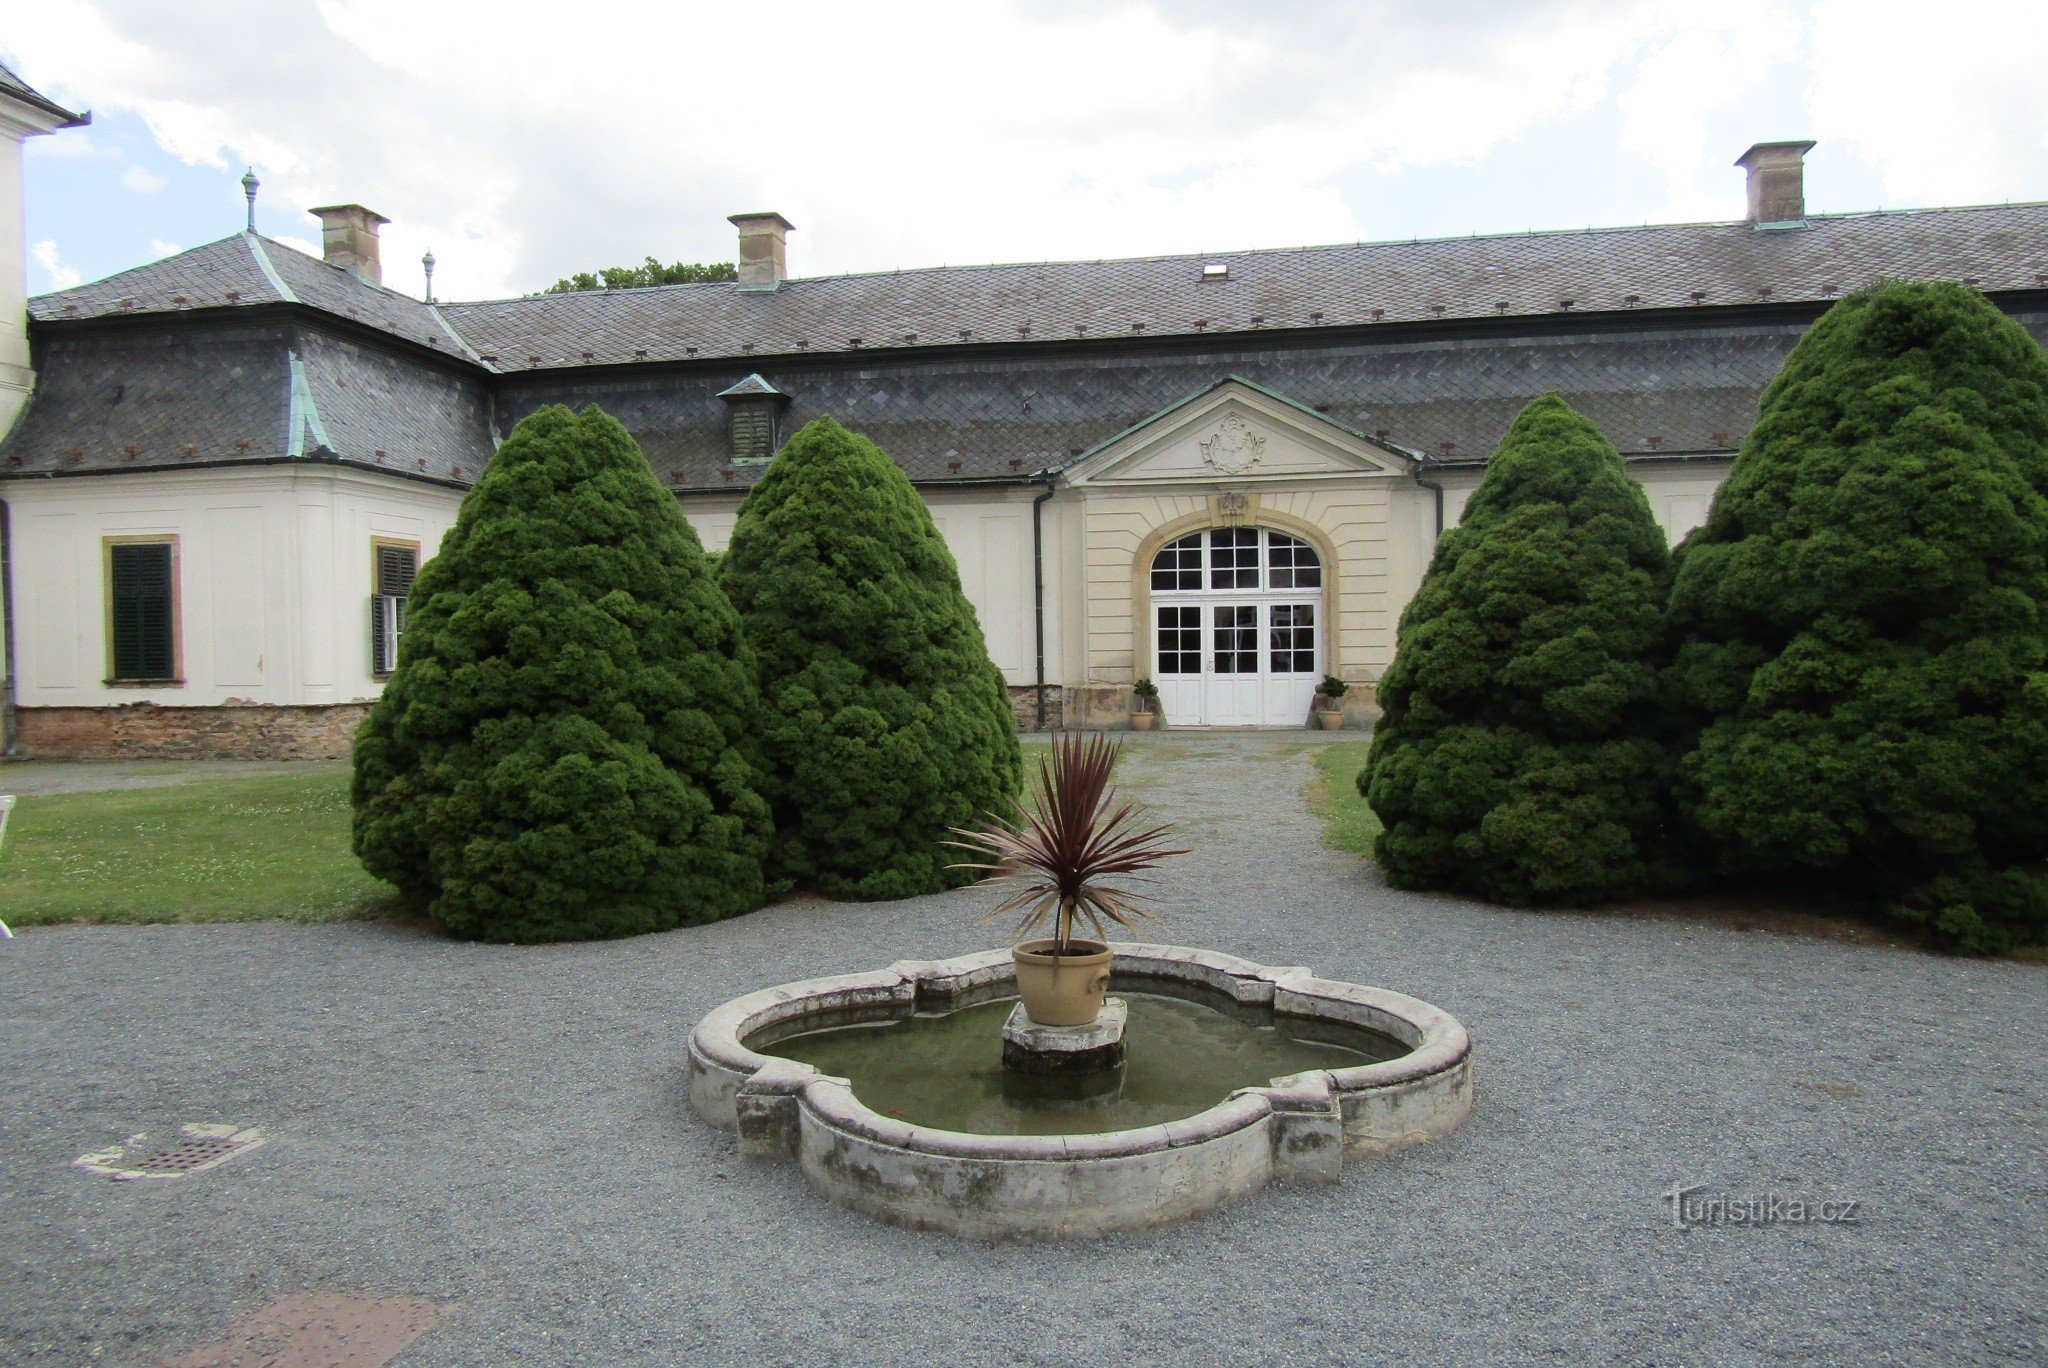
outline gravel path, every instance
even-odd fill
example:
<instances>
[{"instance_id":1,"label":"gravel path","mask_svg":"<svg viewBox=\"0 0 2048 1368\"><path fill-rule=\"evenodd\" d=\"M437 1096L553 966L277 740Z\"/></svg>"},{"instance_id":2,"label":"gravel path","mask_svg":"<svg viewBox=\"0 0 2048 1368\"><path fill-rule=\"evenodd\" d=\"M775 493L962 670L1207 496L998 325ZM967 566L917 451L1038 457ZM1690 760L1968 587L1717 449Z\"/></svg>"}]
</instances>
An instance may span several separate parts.
<instances>
[{"instance_id":1,"label":"gravel path","mask_svg":"<svg viewBox=\"0 0 2048 1368\"><path fill-rule=\"evenodd\" d=\"M867 907L796 901L718 925L618 943L527 949L474 946L380 925L38 929L0 946L0 1124L8 1170L0 1195L0 1359L11 1364L144 1363L213 1339L234 1318L298 1289L430 1298L454 1309L398 1361L406 1365L905 1362L936 1363L1640 1363L2042 1362L2048 1355L2048 969L1645 918L1524 913L1386 890L1369 863L1324 849L1300 801L1314 741L1292 734L1148 737L1127 759L1127 779L1201 847L1168 877L1169 939L1412 992L1460 1016L1475 1034L1481 1073L1476 1112L1458 1135L1389 1159L1352 1164L1334 1188L1282 1186L1194 1223L1138 1236L1067 1245L985 1247L889 1229L814 1199L792 1167L749 1167L685 1109L679 1064L688 1027L720 1001L769 983L982 947L981 891ZM118 1184L69 1167L82 1152L187 1120L262 1125L274 1142L211 1173L161 1184ZM1857 1225L1674 1229L1664 1192L1695 1181L1717 1192L1860 1201Z\"/></svg>"},{"instance_id":2,"label":"gravel path","mask_svg":"<svg viewBox=\"0 0 2048 1368\"><path fill-rule=\"evenodd\" d=\"M343 761L42 761L0 760L0 793L34 796L157 787L184 784L208 779L306 773L346 767Z\"/></svg>"}]
</instances>

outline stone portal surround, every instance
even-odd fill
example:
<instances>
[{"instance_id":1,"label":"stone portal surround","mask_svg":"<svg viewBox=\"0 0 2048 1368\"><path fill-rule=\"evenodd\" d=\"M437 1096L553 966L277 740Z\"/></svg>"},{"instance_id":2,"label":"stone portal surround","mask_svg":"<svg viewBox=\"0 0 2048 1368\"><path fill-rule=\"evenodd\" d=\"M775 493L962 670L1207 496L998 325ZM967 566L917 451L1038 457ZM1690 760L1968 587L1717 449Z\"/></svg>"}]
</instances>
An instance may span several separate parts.
<instances>
[{"instance_id":1,"label":"stone portal surround","mask_svg":"<svg viewBox=\"0 0 2048 1368\"><path fill-rule=\"evenodd\" d=\"M1167 985L1196 990L1219 1004L1371 1029L1411 1045L1409 1054L1381 1063L1306 1072L1239 1090L1205 1112L1163 1125L1081 1136L996 1136L921 1128L883 1117L861 1103L846 1080L747 1047L827 1026L971 1004L1014 991L1014 965L1007 948L941 961L902 961L885 970L802 981L745 995L709 1013L691 1034L687 1065L691 1103L707 1122L738 1131L741 1154L753 1159L795 1159L812 1188L841 1204L894 1224L981 1239L1085 1236L1170 1223L1258 1191L1273 1179L1335 1181L1345 1157L1386 1152L1448 1134L1460 1125L1472 1106L1471 1042L1460 1022L1426 1003L1386 990L1320 979L1305 967L1270 968L1218 953L1179 947L1118 943L1114 986Z\"/></svg>"}]
</instances>

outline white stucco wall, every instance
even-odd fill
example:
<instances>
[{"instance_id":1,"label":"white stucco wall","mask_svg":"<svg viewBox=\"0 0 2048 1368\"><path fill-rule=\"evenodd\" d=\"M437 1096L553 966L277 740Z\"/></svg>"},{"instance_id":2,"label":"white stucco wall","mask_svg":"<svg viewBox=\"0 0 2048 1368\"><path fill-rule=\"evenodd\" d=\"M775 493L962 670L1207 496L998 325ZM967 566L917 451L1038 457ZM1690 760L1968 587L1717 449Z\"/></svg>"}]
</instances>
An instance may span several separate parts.
<instances>
[{"instance_id":1,"label":"white stucco wall","mask_svg":"<svg viewBox=\"0 0 2048 1368\"><path fill-rule=\"evenodd\" d=\"M1714 494L1730 470L1730 459L1675 462L1630 461L1629 472L1644 488L1654 515L1673 545L1705 521ZM1468 498L1480 481L1483 472L1477 467L1446 472L1441 476L1445 489L1445 527L1458 525Z\"/></svg>"},{"instance_id":2,"label":"white stucco wall","mask_svg":"<svg viewBox=\"0 0 2048 1368\"><path fill-rule=\"evenodd\" d=\"M1033 487L1003 486L984 489L923 491L927 505L959 568L964 593L976 610L991 656L1012 685L1028 685L1036 680L1032 538L1032 500L1039 491ZM1055 500L1045 510L1047 674L1049 683L1063 682L1064 656L1058 628L1067 598L1061 522L1066 506ZM708 551L722 551L729 540L740 500L736 496L685 496L682 508Z\"/></svg>"},{"instance_id":3,"label":"white stucco wall","mask_svg":"<svg viewBox=\"0 0 2048 1368\"><path fill-rule=\"evenodd\" d=\"M460 492L372 473L302 465L0 482L10 512L17 642L16 702L23 707L105 706L144 700L167 705L343 703L375 698L367 623L374 538L417 541L428 559L455 518ZM1047 680L1056 685L1124 685L1146 648L1133 615L1134 558L1158 530L1208 510L1208 490L1096 485L1063 489L1044 509ZM1272 525L1313 529L1335 553L1335 665L1356 682L1376 681L1392 657L1395 627L1429 560L1434 513L1431 496L1406 477L1259 482L1256 507ZM929 507L955 558L995 660L1013 685L1035 679L1031 487L926 492ZM107 687L104 538L169 534L178 540L179 630L183 686ZM1637 467L1659 520L1676 539L1702 520L1726 463ZM740 500L735 495L685 500L684 511L710 551L725 548ZM1447 477L1446 522L1454 525L1477 471Z\"/></svg>"},{"instance_id":4,"label":"white stucco wall","mask_svg":"<svg viewBox=\"0 0 2048 1368\"><path fill-rule=\"evenodd\" d=\"M18 703L22 707L105 706L144 701L173 706L211 705L235 701L269 704L329 704L374 699L382 684L371 675L368 606L374 537L417 541L423 564L437 548L460 503L459 491L375 474L303 465L0 482L11 516ZM155 535L177 538L178 619L183 686L108 687L104 538Z\"/></svg>"},{"instance_id":5,"label":"white stucco wall","mask_svg":"<svg viewBox=\"0 0 2048 1368\"><path fill-rule=\"evenodd\" d=\"M25 139L49 132L54 121L44 114L0 95L0 436L9 429L26 399L32 379L27 331L26 286L26 240L23 163Z\"/></svg>"}]
</instances>

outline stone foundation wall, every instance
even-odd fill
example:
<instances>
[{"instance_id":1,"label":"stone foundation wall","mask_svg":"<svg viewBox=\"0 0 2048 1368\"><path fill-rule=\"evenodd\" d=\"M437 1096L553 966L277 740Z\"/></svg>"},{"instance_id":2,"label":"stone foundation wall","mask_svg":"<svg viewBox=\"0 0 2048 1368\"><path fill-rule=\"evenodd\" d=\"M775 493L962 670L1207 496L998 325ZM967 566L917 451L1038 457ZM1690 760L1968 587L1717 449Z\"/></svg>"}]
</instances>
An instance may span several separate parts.
<instances>
[{"instance_id":1,"label":"stone foundation wall","mask_svg":"<svg viewBox=\"0 0 2048 1368\"><path fill-rule=\"evenodd\" d=\"M1076 686L1065 691L1063 714L1067 724L1079 729L1128 729L1132 698L1129 684ZM1376 686L1371 683L1354 684L1343 698L1344 729L1370 730L1382 714L1376 703ZM1160 725L1170 729L1176 724L1172 715L1162 715ZM1311 726L1311 719L1304 717L1301 725L1305 728Z\"/></svg>"},{"instance_id":2,"label":"stone foundation wall","mask_svg":"<svg viewBox=\"0 0 2048 1368\"><path fill-rule=\"evenodd\" d=\"M1023 733L1039 730L1037 715L1037 685L1010 685L1009 692L1016 728ZM1062 686L1049 684L1045 688L1045 731L1060 731L1065 725L1065 691Z\"/></svg>"},{"instance_id":3,"label":"stone foundation wall","mask_svg":"<svg viewBox=\"0 0 2048 1368\"><path fill-rule=\"evenodd\" d=\"M80 760L195 759L210 760L299 760L347 758L357 725L371 706L366 703L308 706L254 706L173 707L138 702L116 707L20 708L15 715L19 754L22 758Z\"/></svg>"},{"instance_id":4,"label":"stone foundation wall","mask_svg":"<svg viewBox=\"0 0 2048 1368\"><path fill-rule=\"evenodd\" d=\"M14 715L19 756L36 759L117 760L168 759L265 760L343 759L349 755L354 733L370 703L305 706L228 705L207 707L177 707L138 703L115 707L21 708ZM1129 726L1130 693L1127 685L1065 687L1048 684L1045 690L1045 729L1121 729ZM1037 730L1037 687L1026 685L1008 688L1014 719L1020 732ZM1355 687L1345 699L1346 727L1369 727L1378 715L1369 686Z\"/></svg>"}]
</instances>

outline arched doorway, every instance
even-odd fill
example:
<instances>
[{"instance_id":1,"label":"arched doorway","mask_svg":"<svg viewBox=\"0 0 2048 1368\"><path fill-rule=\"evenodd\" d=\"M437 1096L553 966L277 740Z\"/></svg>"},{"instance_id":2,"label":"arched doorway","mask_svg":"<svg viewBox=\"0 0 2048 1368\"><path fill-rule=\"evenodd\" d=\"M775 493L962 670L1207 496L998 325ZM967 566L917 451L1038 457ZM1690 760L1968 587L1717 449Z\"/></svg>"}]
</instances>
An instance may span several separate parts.
<instances>
[{"instance_id":1,"label":"arched doorway","mask_svg":"<svg viewBox=\"0 0 2048 1368\"><path fill-rule=\"evenodd\" d=\"M1268 527L1213 527L1181 536L1162 546L1151 561L1149 586L1153 648L1152 674L1168 724L1219 726L1301 726L1307 721L1316 686L1324 673L1323 566L1314 548L1305 540Z\"/></svg>"}]
</instances>

